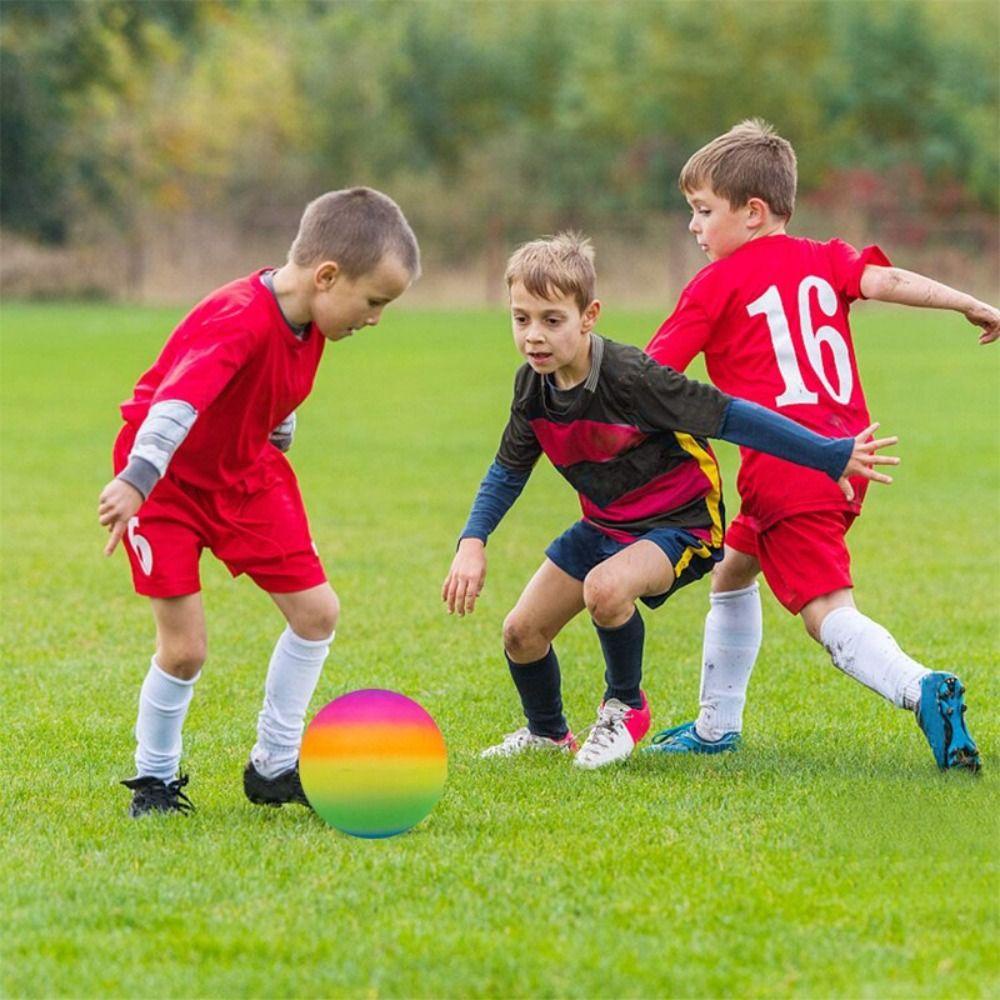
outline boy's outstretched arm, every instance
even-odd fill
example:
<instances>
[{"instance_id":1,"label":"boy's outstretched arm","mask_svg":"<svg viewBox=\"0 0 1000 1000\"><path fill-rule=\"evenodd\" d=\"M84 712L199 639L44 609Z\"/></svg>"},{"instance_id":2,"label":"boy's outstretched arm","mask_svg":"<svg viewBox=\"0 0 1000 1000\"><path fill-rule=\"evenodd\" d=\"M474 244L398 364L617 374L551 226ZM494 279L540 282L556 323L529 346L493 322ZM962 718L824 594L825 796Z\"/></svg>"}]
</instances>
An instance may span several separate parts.
<instances>
[{"instance_id":1,"label":"boy's outstretched arm","mask_svg":"<svg viewBox=\"0 0 1000 1000\"><path fill-rule=\"evenodd\" d=\"M1000 338L1000 310L967 294L928 277L899 268L876 265L868 265L863 272L860 285L861 295L868 299L927 308L948 309L961 313L973 324L983 328L978 341L984 345Z\"/></svg>"},{"instance_id":2,"label":"boy's outstretched arm","mask_svg":"<svg viewBox=\"0 0 1000 1000\"><path fill-rule=\"evenodd\" d=\"M512 469L495 460L491 465L480 485L448 574L442 587L442 599L447 605L449 614L457 613L461 616L474 611L475 603L484 585L487 570L485 550L486 540L521 493L531 472Z\"/></svg>"},{"instance_id":3,"label":"boy's outstretched arm","mask_svg":"<svg viewBox=\"0 0 1000 1000\"><path fill-rule=\"evenodd\" d=\"M745 400L733 398L727 407L722 425L715 437L822 471L837 481L846 498L852 500L855 492L848 478L858 476L881 483L892 483L891 477L875 470L874 465L899 465L899 457L878 455L879 449L897 444L898 437L871 439L879 424L872 424L854 438L826 438L775 412Z\"/></svg>"}]
</instances>

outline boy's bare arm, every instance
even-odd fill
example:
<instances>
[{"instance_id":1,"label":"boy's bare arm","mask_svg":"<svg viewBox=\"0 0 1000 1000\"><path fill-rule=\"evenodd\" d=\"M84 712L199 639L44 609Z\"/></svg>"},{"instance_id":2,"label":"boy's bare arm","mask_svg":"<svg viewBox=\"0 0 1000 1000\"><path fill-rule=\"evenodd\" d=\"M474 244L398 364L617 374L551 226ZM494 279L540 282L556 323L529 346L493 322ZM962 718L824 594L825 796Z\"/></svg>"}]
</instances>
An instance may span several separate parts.
<instances>
[{"instance_id":1,"label":"boy's bare arm","mask_svg":"<svg viewBox=\"0 0 1000 1000\"><path fill-rule=\"evenodd\" d=\"M967 294L925 276L899 268L874 265L868 265L863 272L860 285L861 294L868 299L927 308L947 309L962 313L971 323L983 328L979 340L982 345L1000 339L1000 310Z\"/></svg>"}]
</instances>

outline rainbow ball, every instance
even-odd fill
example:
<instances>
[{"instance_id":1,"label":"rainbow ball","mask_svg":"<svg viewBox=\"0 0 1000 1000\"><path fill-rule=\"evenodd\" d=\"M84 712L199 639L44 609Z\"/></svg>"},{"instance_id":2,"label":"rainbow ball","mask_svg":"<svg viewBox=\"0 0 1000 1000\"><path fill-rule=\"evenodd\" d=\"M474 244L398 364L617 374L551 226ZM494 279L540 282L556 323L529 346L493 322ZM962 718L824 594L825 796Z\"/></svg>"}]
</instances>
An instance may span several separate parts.
<instances>
[{"instance_id":1,"label":"rainbow ball","mask_svg":"<svg viewBox=\"0 0 1000 1000\"><path fill-rule=\"evenodd\" d=\"M431 716L416 702L394 691L366 688L337 697L317 713L305 731L300 758L301 783L312 807L328 824L345 833L362 838L382 838L405 832L427 816L441 796L447 775L447 752L443 737Z\"/></svg>"}]
</instances>

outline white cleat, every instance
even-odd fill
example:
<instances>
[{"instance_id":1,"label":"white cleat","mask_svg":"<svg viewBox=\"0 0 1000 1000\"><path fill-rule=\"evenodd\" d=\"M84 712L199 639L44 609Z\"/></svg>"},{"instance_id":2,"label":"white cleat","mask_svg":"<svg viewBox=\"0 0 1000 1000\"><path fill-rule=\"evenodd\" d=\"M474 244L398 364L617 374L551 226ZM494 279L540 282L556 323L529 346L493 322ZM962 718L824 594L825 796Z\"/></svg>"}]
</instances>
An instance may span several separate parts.
<instances>
[{"instance_id":1,"label":"white cleat","mask_svg":"<svg viewBox=\"0 0 1000 1000\"><path fill-rule=\"evenodd\" d=\"M541 750L564 752L571 752L577 748L577 742L571 731L559 741L531 733L528 727L524 726L514 732L505 735L501 743L487 748L480 753L481 758L516 756L528 751Z\"/></svg>"},{"instance_id":2,"label":"white cleat","mask_svg":"<svg viewBox=\"0 0 1000 1000\"><path fill-rule=\"evenodd\" d=\"M614 698L600 705L596 722L591 728L585 741L573 761L575 766L586 769L596 769L627 758L631 755L635 747L650 729L650 710L646 694L642 692L642 708L635 709Z\"/></svg>"}]
</instances>

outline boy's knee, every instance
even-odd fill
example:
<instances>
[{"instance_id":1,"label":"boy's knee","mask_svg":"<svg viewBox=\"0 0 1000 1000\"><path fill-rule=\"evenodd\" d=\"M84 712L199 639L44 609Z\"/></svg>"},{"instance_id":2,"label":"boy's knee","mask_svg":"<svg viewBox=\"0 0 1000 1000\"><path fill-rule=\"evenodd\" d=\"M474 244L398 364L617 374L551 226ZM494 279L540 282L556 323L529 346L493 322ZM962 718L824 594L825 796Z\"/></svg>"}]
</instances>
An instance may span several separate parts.
<instances>
[{"instance_id":1,"label":"boy's knee","mask_svg":"<svg viewBox=\"0 0 1000 1000\"><path fill-rule=\"evenodd\" d=\"M626 610L632 606L633 600L629 598L609 575L594 570L584 579L584 602L592 618L600 626L610 626L616 624Z\"/></svg>"},{"instance_id":2,"label":"boy's knee","mask_svg":"<svg viewBox=\"0 0 1000 1000\"><path fill-rule=\"evenodd\" d=\"M190 680L199 673L207 657L207 644L203 637L176 639L160 643L156 653L156 663L165 673L183 680Z\"/></svg>"},{"instance_id":3,"label":"boy's knee","mask_svg":"<svg viewBox=\"0 0 1000 1000\"><path fill-rule=\"evenodd\" d=\"M506 618L503 625L503 640L504 648L509 657L516 662L532 662L544 656L549 644L548 640L536 629L517 616L516 612L511 612Z\"/></svg>"},{"instance_id":4,"label":"boy's knee","mask_svg":"<svg viewBox=\"0 0 1000 1000\"><path fill-rule=\"evenodd\" d=\"M339 600L332 588L327 587L316 592L308 603L296 610L289 620L289 626L300 638L312 641L316 641L328 638L336 629L339 621L340 607Z\"/></svg>"},{"instance_id":5,"label":"boy's knee","mask_svg":"<svg viewBox=\"0 0 1000 1000\"><path fill-rule=\"evenodd\" d=\"M753 584L760 570L759 563L752 557L739 553L734 555L727 553L726 557L713 568L711 575L711 589L712 593L726 592L745 589Z\"/></svg>"}]
</instances>

